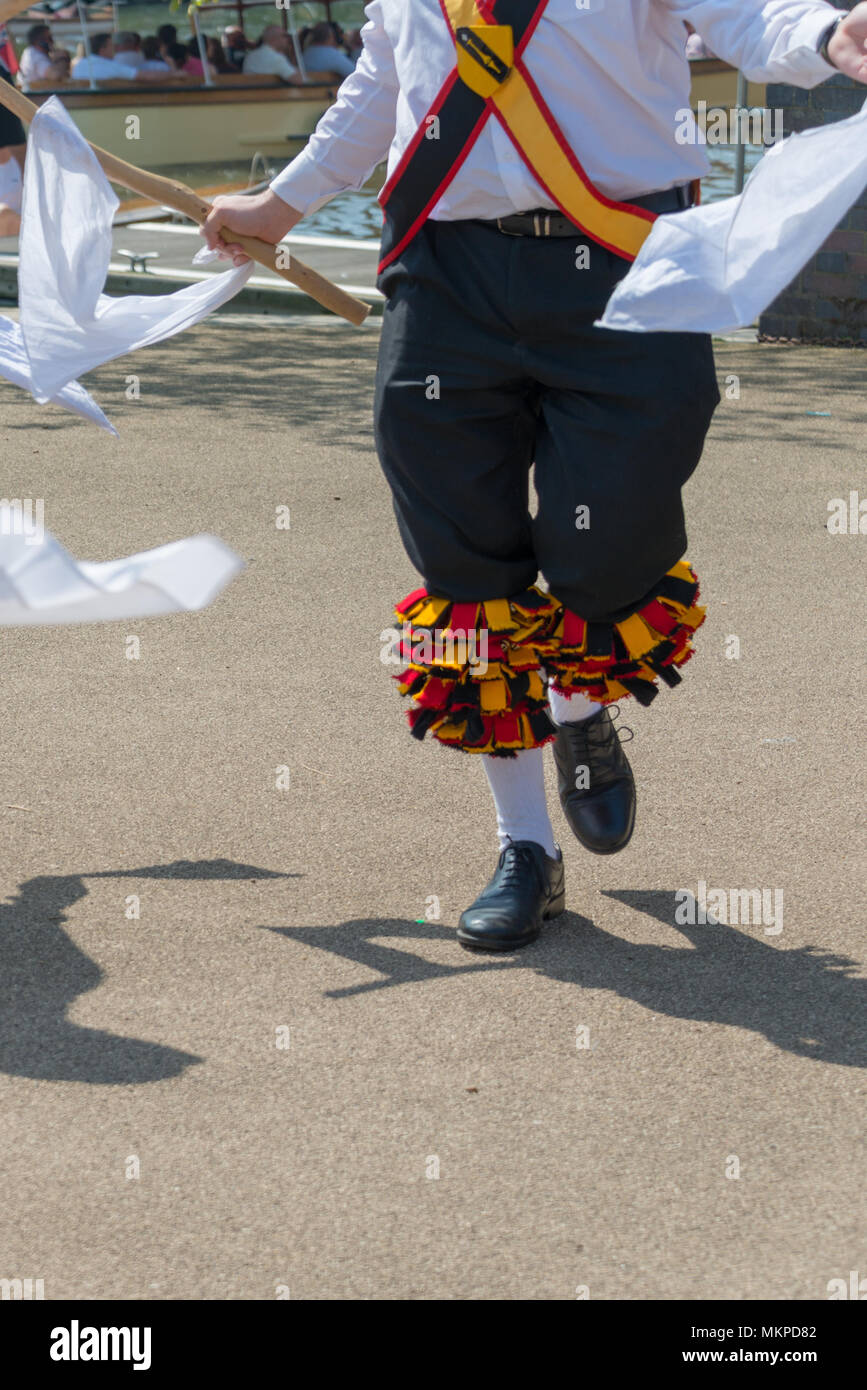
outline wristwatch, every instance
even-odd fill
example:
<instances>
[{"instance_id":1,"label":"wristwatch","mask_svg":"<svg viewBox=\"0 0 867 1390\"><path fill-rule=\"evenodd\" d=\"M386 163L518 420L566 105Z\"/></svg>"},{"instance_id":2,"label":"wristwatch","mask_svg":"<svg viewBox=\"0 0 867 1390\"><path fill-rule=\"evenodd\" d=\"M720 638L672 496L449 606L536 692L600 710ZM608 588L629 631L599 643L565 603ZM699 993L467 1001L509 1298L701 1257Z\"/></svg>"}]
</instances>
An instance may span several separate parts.
<instances>
[{"instance_id":1,"label":"wristwatch","mask_svg":"<svg viewBox=\"0 0 867 1390\"><path fill-rule=\"evenodd\" d=\"M823 34L819 42L818 51L819 55L824 58L827 63L833 67L836 67L828 53L828 47L844 16L838 15L833 22Z\"/></svg>"}]
</instances>

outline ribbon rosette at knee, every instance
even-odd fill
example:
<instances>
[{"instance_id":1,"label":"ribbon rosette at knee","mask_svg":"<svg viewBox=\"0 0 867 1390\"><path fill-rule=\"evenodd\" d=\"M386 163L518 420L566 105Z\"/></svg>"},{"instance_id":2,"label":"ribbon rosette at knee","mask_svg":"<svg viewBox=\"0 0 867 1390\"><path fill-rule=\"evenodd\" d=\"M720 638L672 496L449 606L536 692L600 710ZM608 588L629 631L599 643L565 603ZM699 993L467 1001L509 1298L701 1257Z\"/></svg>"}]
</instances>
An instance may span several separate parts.
<instances>
[{"instance_id":1,"label":"ribbon rosette at knee","mask_svg":"<svg viewBox=\"0 0 867 1390\"><path fill-rule=\"evenodd\" d=\"M169 337L198 322L237 294L252 272L252 264L216 275L167 295L133 295L114 298L102 293L110 262L112 221L119 203L94 154L57 98L52 97L40 108L31 125L25 169L19 264L19 326L0 318L0 375L29 389L40 404L49 401L74 409L110 429L103 415L75 380L80 374L110 360ZM77 406L64 391L71 386Z\"/></svg>"},{"instance_id":2,"label":"ribbon rosette at knee","mask_svg":"<svg viewBox=\"0 0 867 1390\"><path fill-rule=\"evenodd\" d=\"M626 618L613 623L588 622L567 608L561 608L544 660L554 687L567 696L579 691L596 703L609 704L632 695L640 705L649 705L658 693L660 680L669 688L681 683L680 668L693 656L692 636L705 619L705 609L699 605L699 582L690 562L681 560L662 578L652 599Z\"/></svg>"},{"instance_id":3,"label":"ribbon rosette at knee","mask_svg":"<svg viewBox=\"0 0 867 1390\"><path fill-rule=\"evenodd\" d=\"M555 728L548 714L541 651L559 607L545 592L534 587L512 598L471 602L453 602L420 589L407 596L394 610L402 626L398 648L406 669L395 678L402 694L411 696L414 704L407 714L413 736L420 739L428 732L442 744L466 751L511 756L518 750L539 746L554 737Z\"/></svg>"},{"instance_id":4,"label":"ribbon rosette at knee","mask_svg":"<svg viewBox=\"0 0 867 1390\"><path fill-rule=\"evenodd\" d=\"M518 750L542 746L557 733L548 711L547 682L567 696L579 691L601 705L631 696L646 706L656 697L660 680L670 688L680 682L679 668L692 656L692 637L704 619L697 577L688 561L679 561L659 582L655 595L627 618L614 622L586 622L552 595L535 586L512 598L469 602L452 601L419 588L399 603L394 612L403 625L395 647L406 668L395 677L401 694L412 698L408 719L413 736L422 740L428 732L443 745L466 751L512 757Z\"/></svg>"}]
</instances>

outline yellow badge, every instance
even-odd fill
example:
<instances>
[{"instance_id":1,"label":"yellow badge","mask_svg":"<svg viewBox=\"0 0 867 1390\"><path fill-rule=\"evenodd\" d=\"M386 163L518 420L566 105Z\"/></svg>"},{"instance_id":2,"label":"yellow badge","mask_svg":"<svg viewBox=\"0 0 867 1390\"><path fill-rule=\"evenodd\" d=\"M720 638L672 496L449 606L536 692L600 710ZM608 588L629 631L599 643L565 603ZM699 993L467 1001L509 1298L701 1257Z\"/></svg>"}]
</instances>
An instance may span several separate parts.
<instances>
[{"instance_id":1,"label":"yellow badge","mask_svg":"<svg viewBox=\"0 0 867 1390\"><path fill-rule=\"evenodd\" d=\"M461 25L455 31L457 50L457 71L462 82L481 97L488 98L498 91L512 71L514 55L513 27L506 25Z\"/></svg>"}]
</instances>

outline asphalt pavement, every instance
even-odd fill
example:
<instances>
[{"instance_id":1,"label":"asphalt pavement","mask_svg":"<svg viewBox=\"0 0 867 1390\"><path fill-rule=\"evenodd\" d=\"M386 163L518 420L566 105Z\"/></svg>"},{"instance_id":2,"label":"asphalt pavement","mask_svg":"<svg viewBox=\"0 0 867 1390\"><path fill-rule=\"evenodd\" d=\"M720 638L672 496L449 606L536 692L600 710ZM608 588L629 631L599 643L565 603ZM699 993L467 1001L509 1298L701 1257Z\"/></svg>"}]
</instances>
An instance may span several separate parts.
<instances>
[{"instance_id":1,"label":"asphalt pavement","mask_svg":"<svg viewBox=\"0 0 867 1390\"><path fill-rule=\"evenodd\" d=\"M226 316L90 374L86 382L121 431L118 439L3 385L3 496L44 498L46 524L77 557L105 560L205 530L223 537L249 566L211 608L201 614L80 628L8 629L2 634L5 741L0 854L0 1166L4 1179L0 1278L44 1279L45 1299L448 1299L463 1300L826 1299L829 1280L867 1272L863 1187L867 993L865 978L865 535L829 531L830 504L864 488L864 353L726 343L717 347L722 399L701 466L687 488L690 550L710 612L681 685L646 709L624 709L640 802L636 834L623 854L595 859L572 840L550 790L566 859L568 910L524 953L493 959L462 952L453 929L495 864L494 819L480 762L407 737L400 700L380 657L392 602L415 586L371 444L371 399L378 326ZM677 921L710 890L766 890L775 909L758 921Z\"/></svg>"}]
</instances>

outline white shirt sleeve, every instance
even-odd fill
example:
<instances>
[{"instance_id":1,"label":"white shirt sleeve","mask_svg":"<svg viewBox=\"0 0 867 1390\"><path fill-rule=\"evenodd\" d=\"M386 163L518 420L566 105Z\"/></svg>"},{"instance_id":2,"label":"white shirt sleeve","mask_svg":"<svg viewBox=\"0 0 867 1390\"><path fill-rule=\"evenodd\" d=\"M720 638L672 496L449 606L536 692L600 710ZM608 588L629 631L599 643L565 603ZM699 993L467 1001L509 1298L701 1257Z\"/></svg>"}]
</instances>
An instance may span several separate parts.
<instances>
[{"instance_id":1,"label":"white shirt sleeve","mask_svg":"<svg viewBox=\"0 0 867 1390\"><path fill-rule=\"evenodd\" d=\"M820 0L662 0L676 15L690 22L715 54L739 69L752 81L789 83L809 89L828 79L837 70L819 55L817 50L821 37L837 17L847 14Z\"/></svg>"},{"instance_id":2,"label":"white shirt sleeve","mask_svg":"<svg viewBox=\"0 0 867 1390\"><path fill-rule=\"evenodd\" d=\"M306 147L271 183L272 190L286 202L303 214L311 213L341 191L360 189L378 165L386 158L395 133L397 100L399 87L392 46L384 27L381 0L373 0L366 8L368 20L362 31L365 46L354 72L346 78L340 88L337 100L323 117Z\"/></svg>"}]
</instances>

